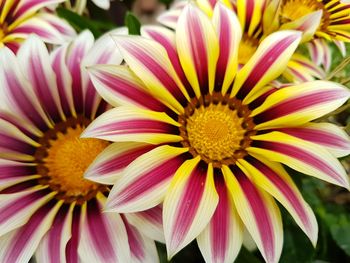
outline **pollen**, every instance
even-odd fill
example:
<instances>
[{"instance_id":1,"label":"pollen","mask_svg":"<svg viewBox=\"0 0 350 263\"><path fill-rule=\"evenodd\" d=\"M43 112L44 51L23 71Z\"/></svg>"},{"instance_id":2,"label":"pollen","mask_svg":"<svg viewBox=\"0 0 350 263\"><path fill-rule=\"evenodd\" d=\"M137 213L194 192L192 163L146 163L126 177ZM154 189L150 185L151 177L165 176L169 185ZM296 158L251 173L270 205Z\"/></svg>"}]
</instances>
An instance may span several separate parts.
<instances>
[{"instance_id":1,"label":"pollen","mask_svg":"<svg viewBox=\"0 0 350 263\"><path fill-rule=\"evenodd\" d=\"M320 2L316 0L285 0L283 3L281 11L281 21L282 23L286 23L292 21L318 10L323 10L323 4Z\"/></svg>"},{"instance_id":2,"label":"pollen","mask_svg":"<svg viewBox=\"0 0 350 263\"><path fill-rule=\"evenodd\" d=\"M251 141L250 136L255 133L253 120L249 117L250 111L247 106L243 105L239 100L222 95L221 93L216 92L213 94L204 96L198 99L194 98L185 109L185 113L179 116L178 120L181 125L180 130L180 134L183 138L182 145L189 148L189 151L194 157L199 155L204 162L212 163L214 167L221 167L223 164L228 165L235 164L238 159L243 158L246 154L245 148L249 146Z\"/></svg>"},{"instance_id":3,"label":"pollen","mask_svg":"<svg viewBox=\"0 0 350 263\"><path fill-rule=\"evenodd\" d=\"M96 195L96 193L104 187L97 183L84 179L84 173L88 167L97 156L100 153L110 144L104 140L85 138L79 138L84 129L82 126L78 125L74 127L69 127L63 132L57 132L53 139L49 139L47 144L45 147L45 157L41 159L41 163L39 166L39 173L46 179L44 179L51 189L58 192L58 198L67 202L78 201L85 201Z\"/></svg>"}]
</instances>

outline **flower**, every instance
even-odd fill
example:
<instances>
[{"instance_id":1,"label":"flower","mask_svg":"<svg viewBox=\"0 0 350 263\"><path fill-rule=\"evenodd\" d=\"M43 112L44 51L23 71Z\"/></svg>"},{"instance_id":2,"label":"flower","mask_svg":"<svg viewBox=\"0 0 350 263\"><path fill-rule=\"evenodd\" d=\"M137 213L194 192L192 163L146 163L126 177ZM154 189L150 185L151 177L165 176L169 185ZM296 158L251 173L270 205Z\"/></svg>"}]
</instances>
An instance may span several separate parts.
<instances>
[{"instance_id":1,"label":"flower","mask_svg":"<svg viewBox=\"0 0 350 263\"><path fill-rule=\"evenodd\" d=\"M5 263L20 262L28 262L34 253L38 262L157 262L158 258L155 245L140 229L153 238L162 240L161 213L160 206L145 212L125 215L101 213L109 190L108 184L119 177L116 173L102 184L83 179L83 172L103 149L128 156L125 160L113 164L110 168L121 169L139 155L133 151L133 156L128 151L128 146L120 147L98 139L80 139L80 134L88 123L106 109L107 103L98 96L84 68L85 65L103 63L121 63L121 58L109 36L104 37L94 43L92 33L85 31L70 43L58 48L49 55L44 43L35 36L30 37L20 48L16 56L7 48L0 49L0 72L2 108L0 112L0 242L1 246L0 261ZM145 144L138 144L140 153Z\"/></svg>"},{"instance_id":2,"label":"flower","mask_svg":"<svg viewBox=\"0 0 350 263\"><path fill-rule=\"evenodd\" d=\"M350 144L345 132L333 124L311 122L343 104L350 97L350 92L340 84L324 81L315 81L282 88L276 90L267 85L282 73L300 41L302 33L289 30L276 32L266 37L249 61L238 71L238 50L241 37L241 28L235 14L219 2L211 19L192 4L187 5L180 16L175 32L162 27L150 26L141 28L143 36L113 36L127 64L118 66L102 65L89 68L89 73L96 88L103 98L114 105L122 105L104 113L93 121L81 135L85 138L96 138L122 143L151 143L155 147L130 163L112 189L106 204L106 212L135 212L154 207L163 201L163 222L168 256L171 257L196 238L204 258L209 262L233 262L241 246L243 227L247 228L267 262L278 262L283 242L283 233L280 212L273 198L278 200L290 213L315 246L318 231L316 219L282 164L308 175L349 188L349 183L345 171L336 158L350 153ZM114 172L104 173L105 163L102 157L112 158L113 153L103 151L100 156L89 168L86 177L93 173L101 178L107 177Z\"/></svg>"}]
</instances>

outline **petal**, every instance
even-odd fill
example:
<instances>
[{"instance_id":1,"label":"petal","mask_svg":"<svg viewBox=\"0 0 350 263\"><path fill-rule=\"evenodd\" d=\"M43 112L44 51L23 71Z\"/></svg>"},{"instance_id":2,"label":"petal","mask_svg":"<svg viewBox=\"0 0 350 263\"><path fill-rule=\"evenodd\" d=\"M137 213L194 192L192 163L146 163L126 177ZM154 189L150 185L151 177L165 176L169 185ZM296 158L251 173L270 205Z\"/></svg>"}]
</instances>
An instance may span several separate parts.
<instances>
[{"instance_id":1,"label":"petal","mask_svg":"<svg viewBox=\"0 0 350 263\"><path fill-rule=\"evenodd\" d=\"M258 29L262 21L262 17L264 5L264 1L246 0L237 0L237 14L241 24L242 30L248 34L249 35L253 35Z\"/></svg>"},{"instance_id":2,"label":"petal","mask_svg":"<svg viewBox=\"0 0 350 263\"><path fill-rule=\"evenodd\" d=\"M292 179L280 164L271 162L261 158L259 160L249 156L246 160L240 160L239 163L249 172L247 174L254 184L257 185L277 199L288 211L290 213L297 223L309 238L314 246L316 246L318 234L318 227L315 215L309 205L304 200L296 185L294 183Z\"/></svg>"},{"instance_id":3,"label":"petal","mask_svg":"<svg viewBox=\"0 0 350 263\"><path fill-rule=\"evenodd\" d=\"M167 107L157 99L151 95L141 80L127 67L123 65L122 66L114 65L96 65L98 66L89 67L88 70L90 77L96 89L103 98L114 107L122 105L134 105L138 107L162 112L166 111Z\"/></svg>"},{"instance_id":4,"label":"petal","mask_svg":"<svg viewBox=\"0 0 350 263\"><path fill-rule=\"evenodd\" d=\"M222 174L218 174L215 178L215 184L216 190L219 196L219 201L214 214L209 223L203 231L197 238L198 245L204 258L205 258L206 262L221 263L230 263L234 261L237 256L242 244L243 236L242 231L243 227L234 206L233 200L227 188L223 179Z\"/></svg>"},{"instance_id":5,"label":"petal","mask_svg":"<svg viewBox=\"0 0 350 263\"><path fill-rule=\"evenodd\" d=\"M157 17L157 21L161 24L162 24L172 29L176 29L177 22L179 17L187 3L186 1L176 1L171 7L170 9L162 13Z\"/></svg>"},{"instance_id":6,"label":"petal","mask_svg":"<svg viewBox=\"0 0 350 263\"><path fill-rule=\"evenodd\" d=\"M169 29L159 26L142 26L141 31L141 35L154 40L161 44L166 50L170 60L175 70L181 81L185 86L187 88L187 92L189 92L190 97L194 97L193 94L193 90L191 89L180 62L177 52L175 34L175 32Z\"/></svg>"},{"instance_id":7,"label":"petal","mask_svg":"<svg viewBox=\"0 0 350 263\"><path fill-rule=\"evenodd\" d=\"M342 129L336 125L329 123L309 123L300 127L290 128L283 128L278 130L280 131L299 138L304 140L318 144L326 148L330 152L337 158L346 156L350 154L350 140L348 134Z\"/></svg>"},{"instance_id":8,"label":"petal","mask_svg":"<svg viewBox=\"0 0 350 263\"><path fill-rule=\"evenodd\" d=\"M301 33L297 31L292 31L286 30L273 33L264 39L255 53L247 63L237 74L231 94L231 97L235 96L243 100L243 103L248 104L256 98L255 94L262 88L270 82L276 79L285 69L289 60L300 42Z\"/></svg>"},{"instance_id":9,"label":"petal","mask_svg":"<svg viewBox=\"0 0 350 263\"><path fill-rule=\"evenodd\" d=\"M213 18L212 18L214 27L217 33L219 39L220 53L217 64L215 82L216 80L216 86L221 87L222 94L226 94L235 76L238 66L238 49L242 34L242 31L238 19L235 14L229 9L220 2L215 6L214 11Z\"/></svg>"},{"instance_id":10,"label":"petal","mask_svg":"<svg viewBox=\"0 0 350 263\"><path fill-rule=\"evenodd\" d=\"M13 20L22 20L30 16L36 12L40 9L44 7L59 3L65 1L63 0L27 0L25 1L19 1L19 2L14 11L12 15L13 15Z\"/></svg>"},{"instance_id":11,"label":"petal","mask_svg":"<svg viewBox=\"0 0 350 263\"><path fill-rule=\"evenodd\" d=\"M125 142L119 143L114 143L109 146L96 157L96 158L90 165L85 172L84 177L87 179L103 184L107 184L111 185L115 183L122 175L122 171L133 161L138 157L154 148L156 146L141 143Z\"/></svg>"},{"instance_id":12,"label":"petal","mask_svg":"<svg viewBox=\"0 0 350 263\"><path fill-rule=\"evenodd\" d=\"M165 48L160 44L155 41L138 36L122 36L112 35L126 62L131 69L144 83L148 88L152 95L160 99L165 104L177 112L182 113L184 110L181 104L185 104L190 99L185 88L178 77L171 63Z\"/></svg>"},{"instance_id":13,"label":"petal","mask_svg":"<svg viewBox=\"0 0 350 263\"><path fill-rule=\"evenodd\" d=\"M131 262L148 263L155 263L159 262L159 258L157 253L157 249L154 241L150 239L145 236L134 226L128 223L128 220L123 216L122 218L127 232L128 240L130 248L131 258Z\"/></svg>"},{"instance_id":14,"label":"petal","mask_svg":"<svg viewBox=\"0 0 350 263\"><path fill-rule=\"evenodd\" d=\"M123 176L113 188L109 195L106 210L122 213L126 213L140 211L156 206L163 201L164 196L167 191L170 181L175 173L184 161L182 154L189 150L186 148L178 148L165 145L156 148L142 155L130 164L123 172Z\"/></svg>"},{"instance_id":15,"label":"petal","mask_svg":"<svg viewBox=\"0 0 350 263\"><path fill-rule=\"evenodd\" d=\"M44 206L37 211L24 226L5 235L0 238L0 262L28 262L34 253L44 235L50 228L57 212L62 204L61 202L54 204L50 203Z\"/></svg>"},{"instance_id":16,"label":"petal","mask_svg":"<svg viewBox=\"0 0 350 263\"><path fill-rule=\"evenodd\" d=\"M0 157L2 158L21 161L34 161L34 156L35 148L41 145L26 135L21 131L13 124L2 119L0 119Z\"/></svg>"},{"instance_id":17,"label":"petal","mask_svg":"<svg viewBox=\"0 0 350 263\"><path fill-rule=\"evenodd\" d=\"M66 261L69 263L81 263L81 261L79 258L78 251L78 247L81 234L81 225L82 219L81 206L75 206L73 211L72 213L71 236L66 246L65 252L66 256Z\"/></svg>"},{"instance_id":18,"label":"petal","mask_svg":"<svg viewBox=\"0 0 350 263\"><path fill-rule=\"evenodd\" d=\"M85 56L92 47L94 42L94 38L91 32L86 30L79 34L69 45L67 50L66 59L66 63L70 72L72 79L72 91L75 108L77 113L83 113L84 105L84 97L82 83L82 66L81 62Z\"/></svg>"},{"instance_id":19,"label":"petal","mask_svg":"<svg viewBox=\"0 0 350 263\"><path fill-rule=\"evenodd\" d=\"M53 263L66 263L66 256L65 252L66 246L71 236L72 214L74 207L74 205L69 206L62 206L58 212L52 225L50 229L42 239L37 249L35 254L35 258L38 263L44 263L48 262Z\"/></svg>"},{"instance_id":20,"label":"petal","mask_svg":"<svg viewBox=\"0 0 350 263\"><path fill-rule=\"evenodd\" d=\"M128 262L130 261L130 251L128 243L127 233L123 222L119 214L102 213L102 208L105 202L105 197L99 194L96 199L91 200L84 205L82 209L82 216L81 233L78 250L79 256L83 262L103 262L107 263Z\"/></svg>"},{"instance_id":21,"label":"petal","mask_svg":"<svg viewBox=\"0 0 350 263\"><path fill-rule=\"evenodd\" d=\"M119 50L115 47L115 43L110 34L112 33L107 33L99 38L92 47L86 54L81 62L82 79L82 83L84 102L84 108L85 116L89 116L93 119L95 116L101 101L101 97L97 93L88 75L86 68L88 66L99 64L112 64L117 65L121 64L123 59ZM124 28L112 31L119 34L125 32Z\"/></svg>"},{"instance_id":22,"label":"petal","mask_svg":"<svg viewBox=\"0 0 350 263\"><path fill-rule=\"evenodd\" d=\"M64 120L65 118L61 106L56 81L56 76L50 64L49 54L45 45L39 37L33 35L27 40L26 40L17 53L18 60L24 72L32 86L36 95L39 99L41 104L52 120L57 121Z\"/></svg>"},{"instance_id":23,"label":"petal","mask_svg":"<svg viewBox=\"0 0 350 263\"><path fill-rule=\"evenodd\" d=\"M156 144L168 142L178 142L182 140L182 137L178 135L174 135L173 129L181 125L164 113L162 113L125 106L120 106L122 107L115 108L106 112L93 121L85 130L81 136L84 138L91 137L112 141L129 141L142 142Z\"/></svg>"},{"instance_id":24,"label":"petal","mask_svg":"<svg viewBox=\"0 0 350 263\"><path fill-rule=\"evenodd\" d=\"M251 116L254 116L254 120L257 125L255 129L262 129L282 127L288 127L301 125L320 117L336 109L346 102L350 96L349 90L337 83L325 81L313 81L280 89L269 96L261 106L252 111Z\"/></svg>"},{"instance_id":25,"label":"petal","mask_svg":"<svg viewBox=\"0 0 350 263\"><path fill-rule=\"evenodd\" d=\"M70 74L69 70L66 64L66 57L67 53L68 45L63 45L56 49L52 52L50 54L51 66L55 73L58 92L63 112L67 116L77 116L74 106L72 86L72 78Z\"/></svg>"},{"instance_id":26,"label":"petal","mask_svg":"<svg viewBox=\"0 0 350 263\"><path fill-rule=\"evenodd\" d=\"M21 192L17 193L0 195L1 204L0 205L0 236L5 234L23 225L27 222L34 212L38 211L37 210L51 199L52 199L55 193L53 193L46 195L44 191L42 191L45 187L41 186L37 186Z\"/></svg>"},{"instance_id":27,"label":"petal","mask_svg":"<svg viewBox=\"0 0 350 263\"><path fill-rule=\"evenodd\" d=\"M36 173L35 165L34 164L12 161L10 160L0 159L0 191L6 188L16 184L34 179L41 177L39 175L35 175Z\"/></svg>"},{"instance_id":28,"label":"petal","mask_svg":"<svg viewBox=\"0 0 350 263\"><path fill-rule=\"evenodd\" d=\"M169 259L187 245L200 234L209 222L215 211L219 199L215 189L213 174L213 169L210 164L208 169L205 164L199 163L200 159L199 157L186 161L177 171L172 181L164 201L163 208L163 222L168 255Z\"/></svg>"},{"instance_id":29,"label":"petal","mask_svg":"<svg viewBox=\"0 0 350 263\"><path fill-rule=\"evenodd\" d=\"M162 219L162 209L160 205L159 205L155 207L147 210L135 213L129 213L125 214L125 216L128 222L133 225L137 228L145 235L153 240L164 243L165 241L163 230Z\"/></svg>"},{"instance_id":30,"label":"petal","mask_svg":"<svg viewBox=\"0 0 350 263\"><path fill-rule=\"evenodd\" d=\"M303 42L310 41L313 37L320 24L322 17L323 13L322 9L317 11L313 12L303 16L300 18L296 20L286 23L282 24L280 28L282 30L290 29L293 30L298 30L303 32L302 40L301 41Z\"/></svg>"},{"instance_id":31,"label":"petal","mask_svg":"<svg viewBox=\"0 0 350 263\"><path fill-rule=\"evenodd\" d=\"M345 170L337 159L322 147L317 145L289 135L279 132L271 132L266 134L254 136L251 137L254 141L251 147L247 148L248 152L264 156L267 159L273 161L282 163L300 172L307 174L334 184L349 188L349 182Z\"/></svg>"},{"instance_id":32,"label":"petal","mask_svg":"<svg viewBox=\"0 0 350 263\"><path fill-rule=\"evenodd\" d=\"M216 65L219 55L219 43L213 25L207 16L193 4L189 3L184 9L180 16L176 29L176 44L179 58L184 72L195 93L198 98L203 94L214 91L214 83L215 79Z\"/></svg>"},{"instance_id":33,"label":"petal","mask_svg":"<svg viewBox=\"0 0 350 263\"><path fill-rule=\"evenodd\" d=\"M6 48L0 48L0 81L2 84L2 88L0 91L0 96L2 103L4 103L9 111L26 119L39 128L46 128L52 125L41 106L39 100L35 94L33 89L29 82L26 79L20 69L20 66L16 57L13 53Z\"/></svg>"},{"instance_id":34,"label":"petal","mask_svg":"<svg viewBox=\"0 0 350 263\"><path fill-rule=\"evenodd\" d=\"M230 168L226 166L223 166L223 172L227 186L232 196L239 215L259 249L266 262L271 263L278 262L281 254L283 242L283 235L282 222L280 212L275 202L271 196L262 190L256 187L247 177L244 172L237 167L234 167L233 173Z\"/></svg>"}]
</instances>

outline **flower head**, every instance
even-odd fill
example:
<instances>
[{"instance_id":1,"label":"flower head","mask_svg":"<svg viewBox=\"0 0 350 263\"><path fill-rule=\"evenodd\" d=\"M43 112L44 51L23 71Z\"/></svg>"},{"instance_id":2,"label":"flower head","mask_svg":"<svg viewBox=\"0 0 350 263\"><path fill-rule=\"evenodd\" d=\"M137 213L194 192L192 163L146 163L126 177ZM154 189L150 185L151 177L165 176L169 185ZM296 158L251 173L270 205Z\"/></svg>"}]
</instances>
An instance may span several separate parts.
<instances>
[{"instance_id":1,"label":"flower head","mask_svg":"<svg viewBox=\"0 0 350 263\"><path fill-rule=\"evenodd\" d=\"M1 246L0 261L5 263L16 262L28 262L34 253L39 262L136 262L158 262L155 244L135 226L135 222L152 238L162 240L160 206L145 212L125 215L119 214L107 214L102 212L109 190L109 185L117 179L117 174L100 183L87 180L83 178L84 171L102 150L127 155L130 147L124 146L116 147L108 142L96 139L81 139L80 136L86 126L108 106L97 94L84 68L86 65L102 63L121 63L121 58L109 36L103 37L95 42L91 33L87 31L80 34L75 40L60 47L49 54L43 42L34 36L26 40L15 55L7 48L0 49L0 72L2 107L0 114L0 240ZM115 169L121 169L138 156L135 152L126 159L111 166ZM144 144L138 144L139 153L145 148Z\"/></svg>"},{"instance_id":2,"label":"flower head","mask_svg":"<svg viewBox=\"0 0 350 263\"><path fill-rule=\"evenodd\" d=\"M132 144L139 142L153 144L152 149L135 159L124 171L120 180L114 185L107 202L107 211L132 212L151 208L163 201L163 221L168 254L170 258L196 237L203 255L208 262L233 262L241 246L243 227L247 228L267 262L277 262L280 256L283 240L281 216L274 198L283 204L315 245L317 238L317 225L315 217L281 163L298 171L349 188L349 183L345 172L335 156L340 156L350 153L349 141L344 132L332 124L311 122L343 104L350 96L349 91L340 85L324 81L316 81L278 89L271 88L268 84L282 73L301 39L300 31L280 31L265 38L249 61L238 71L238 51L242 33L238 20L232 11L220 3L215 6L211 19L192 4L187 5L180 16L175 32L161 27L151 26L142 28L142 36L114 36L115 40L123 55L126 65L118 66L103 65L90 68L89 72L96 88L103 97L113 105L122 105L103 114L92 122L83 133L83 137L96 138ZM87 178L92 172L101 179L109 176L113 171L103 172L109 163L104 161L104 151L89 169Z\"/></svg>"},{"instance_id":3,"label":"flower head","mask_svg":"<svg viewBox=\"0 0 350 263\"><path fill-rule=\"evenodd\" d=\"M32 33L36 34L42 38L45 42L55 44L60 44L64 42L66 38L69 38L75 35L73 28L63 20L47 12L39 12L40 9L49 5L61 2L63 0L46 0L42 1L34 0L29 1L25 0L14 1L8 0L0 0L0 48L6 46L10 48L15 52L18 48L20 43Z\"/></svg>"}]
</instances>

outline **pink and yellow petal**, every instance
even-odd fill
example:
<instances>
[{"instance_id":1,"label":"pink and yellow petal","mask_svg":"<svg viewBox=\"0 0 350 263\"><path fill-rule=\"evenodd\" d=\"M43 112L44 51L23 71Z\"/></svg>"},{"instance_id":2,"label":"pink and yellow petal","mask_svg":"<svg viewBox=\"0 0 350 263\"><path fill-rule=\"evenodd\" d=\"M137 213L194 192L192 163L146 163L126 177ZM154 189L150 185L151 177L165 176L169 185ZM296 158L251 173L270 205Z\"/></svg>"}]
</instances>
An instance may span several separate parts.
<instances>
[{"instance_id":1,"label":"pink and yellow petal","mask_svg":"<svg viewBox=\"0 0 350 263\"><path fill-rule=\"evenodd\" d=\"M98 66L89 67L88 70L90 77L94 85L100 96L104 98L107 102L116 107L122 105L133 105L142 108L158 111L166 111L167 107L153 96L149 92L142 81L127 67L123 65L120 66L116 65L96 65Z\"/></svg>"},{"instance_id":2,"label":"pink and yellow petal","mask_svg":"<svg viewBox=\"0 0 350 263\"><path fill-rule=\"evenodd\" d=\"M237 14L241 24L242 30L248 34L249 35L253 35L256 31L260 25L262 18L263 11L264 5L264 1L248 0L237 0Z\"/></svg>"},{"instance_id":3,"label":"pink and yellow petal","mask_svg":"<svg viewBox=\"0 0 350 263\"><path fill-rule=\"evenodd\" d=\"M233 200L224 181L221 173L216 175L215 180L215 184L216 190L219 196L219 201L214 214L209 223L199 236L197 238L197 242L202 254L207 262L220 263L230 263L234 261L238 254L242 245L243 235L242 231L243 227L234 205Z\"/></svg>"},{"instance_id":4,"label":"pink and yellow petal","mask_svg":"<svg viewBox=\"0 0 350 263\"><path fill-rule=\"evenodd\" d=\"M165 113L139 109L140 108L123 106L107 111L96 119L85 129L81 136L84 138L91 137L112 141L130 141L157 144L169 142L178 142L182 140L182 137L174 134L174 128L179 127L179 123L175 121Z\"/></svg>"},{"instance_id":5,"label":"pink and yellow petal","mask_svg":"<svg viewBox=\"0 0 350 263\"><path fill-rule=\"evenodd\" d=\"M122 213L127 213L141 211L155 206L162 202L169 186L171 180L176 172L185 160L182 154L189 150L186 148L180 148L164 145L156 148L142 155L130 164L123 172L123 177L115 184L110 193L106 207L106 211L112 211Z\"/></svg>"},{"instance_id":6,"label":"pink and yellow petal","mask_svg":"<svg viewBox=\"0 0 350 263\"><path fill-rule=\"evenodd\" d=\"M7 234L0 237L0 261L5 263L22 262L28 262L35 252L40 242L45 234L50 228L58 211L62 204L62 202L59 202L54 205L53 203L49 203L40 208L37 212L32 215L29 220L25 225L18 229L12 231Z\"/></svg>"},{"instance_id":7,"label":"pink and yellow petal","mask_svg":"<svg viewBox=\"0 0 350 263\"><path fill-rule=\"evenodd\" d=\"M105 202L105 198L102 194L98 194L97 198L86 203L82 207L81 235L80 237L78 251L80 257L83 262L99 262L114 263L121 262L121 263L130 261L130 249L129 249L127 233L122 219L119 214L101 213Z\"/></svg>"},{"instance_id":8,"label":"pink and yellow petal","mask_svg":"<svg viewBox=\"0 0 350 263\"><path fill-rule=\"evenodd\" d=\"M168 255L168 259L172 257L194 239L202 232L209 222L216 209L219 199L218 195L215 189L215 185L213 175L213 167L200 162L200 158L198 157L187 161L179 168L174 177L169 188L163 204L163 221Z\"/></svg>"},{"instance_id":9,"label":"pink and yellow petal","mask_svg":"<svg viewBox=\"0 0 350 263\"><path fill-rule=\"evenodd\" d=\"M254 184L260 187L270 194L275 198L285 207L309 238L314 246L316 245L318 234L318 227L315 215L309 205L304 200L301 194L291 178L280 164L271 162L263 158L256 157L257 159L250 157L239 161L240 165L245 168L248 173L247 174Z\"/></svg>"},{"instance_id":10,"label":"pink and yellow petal","mask_svg":"<svg viewBox=\"0 0 350 263\"><path fill-rule=\"evenodd\" d=\"M323 81L313 81L292 86L280 89L269 96L261 106L252 111L251 117L252 115L257 124L256 129L264 129L282 127L299 126L322 116L336 109L346 102L350 96L350 93L348 89L341 85L333 82Z\"/></svg>"},{"instance_id":11,"label":"pink and yellow petal","mask_svg":"<svg viewBox=\"0 0 350 263\"><path fill-rule=\"evenodd\" d=\"M222 170L224 175L225 181L234 201L236 208L241 219L255 242L266 262L276 263L279 259L282 251L283 235L282 222L280 212L275 202L271 196L264 191L258 188L246 177L247 171L243 171L236 166L233 172L228 166L223 166Z\"/></svg>"},{"instance_id":12,"label":"pink and yellow petal","mask_svg":"<svg viewBox=\"0 0 350 263\"><path fill-rule=\"evenodd\" d=\"M164 243L165 241L162 220L162 209L161 205L156 206L156 207L143 211L135 213L130 213L124 214L128 222L136 227L141 232L145 235L153 240Z\"/></svg>"},{"instance_id":13,"label":"pink and yellow petal","mask_svg":"<svg viewBox=\"0 0 350 263\"><path fill-rule=\"evenodd\" d=\"M271 132L266 134L253 136L252 139L254 140L252 146L247 149L249 153L260 155L271 161L282 163L298 171L306 174L346 188L350 188L349 180L345 171L338 160L324 148L316 144L279 132Z\"/></svg>"},{"instance_id":14,"label":"pink and yellow petal","mask_svg":"<svg viewBox=\"0 0 350 263\"><path fill-rule=\"evenodd\" d=\"M178 55L184 72L196 95L199 98L201 94L212 93L214 89L214 85L216 69L216 64L219 57L219 45L216 33L212 23L206 15L192 3L186 6L179 19L176 29L176 43Z\"/></svg>"},{"instance_id":15,"label":"pink and yellow petal","mask_svg":"<svg viewBox=\"0 0 350 263\"><path fill-rule=\"evenodd\" d=\"M231 97L235 96L240 99L242 99L244 104L248 104L256 98L256 93L263 87L283 73L290 59L298 45L301 37L300 32L287 30L274 33L265 38L259 46L256 52L237 74L231 94Z\"/></svg>"},{"instance_id":16,"label":"pink and yellow petal","mask_svg":"<svg viewBox=\"0 0 350 263\"><path fill-rule=\"evenodd\" d=\"M186 103L189 99L188 93L178 77L174 68L171 63L168 55L164 47L159 43L153 40L138 36L121 36L113 35L114 38L125 60L132 70L144 83L152 95L159 98L163 103L171 108L178 113L183 113L184 110L182 104Z\"/></svg>"},{"instance_id":17,"label":"pink and yellow petal","mask_svg":"<svg viewBox=\"0 0 350 263\"><path fill-rule=\"evenodd\" d=\"M238 49L242 34L239 22L235 14L221 3L217 3L214 10L213 19L213 24L219 39L220 52L216 68L216 76L215 81L216 85L220 86L222 94L226 94L227 91L231 85L236 73L238 66Z\"/></svg>"}]
</instances>

